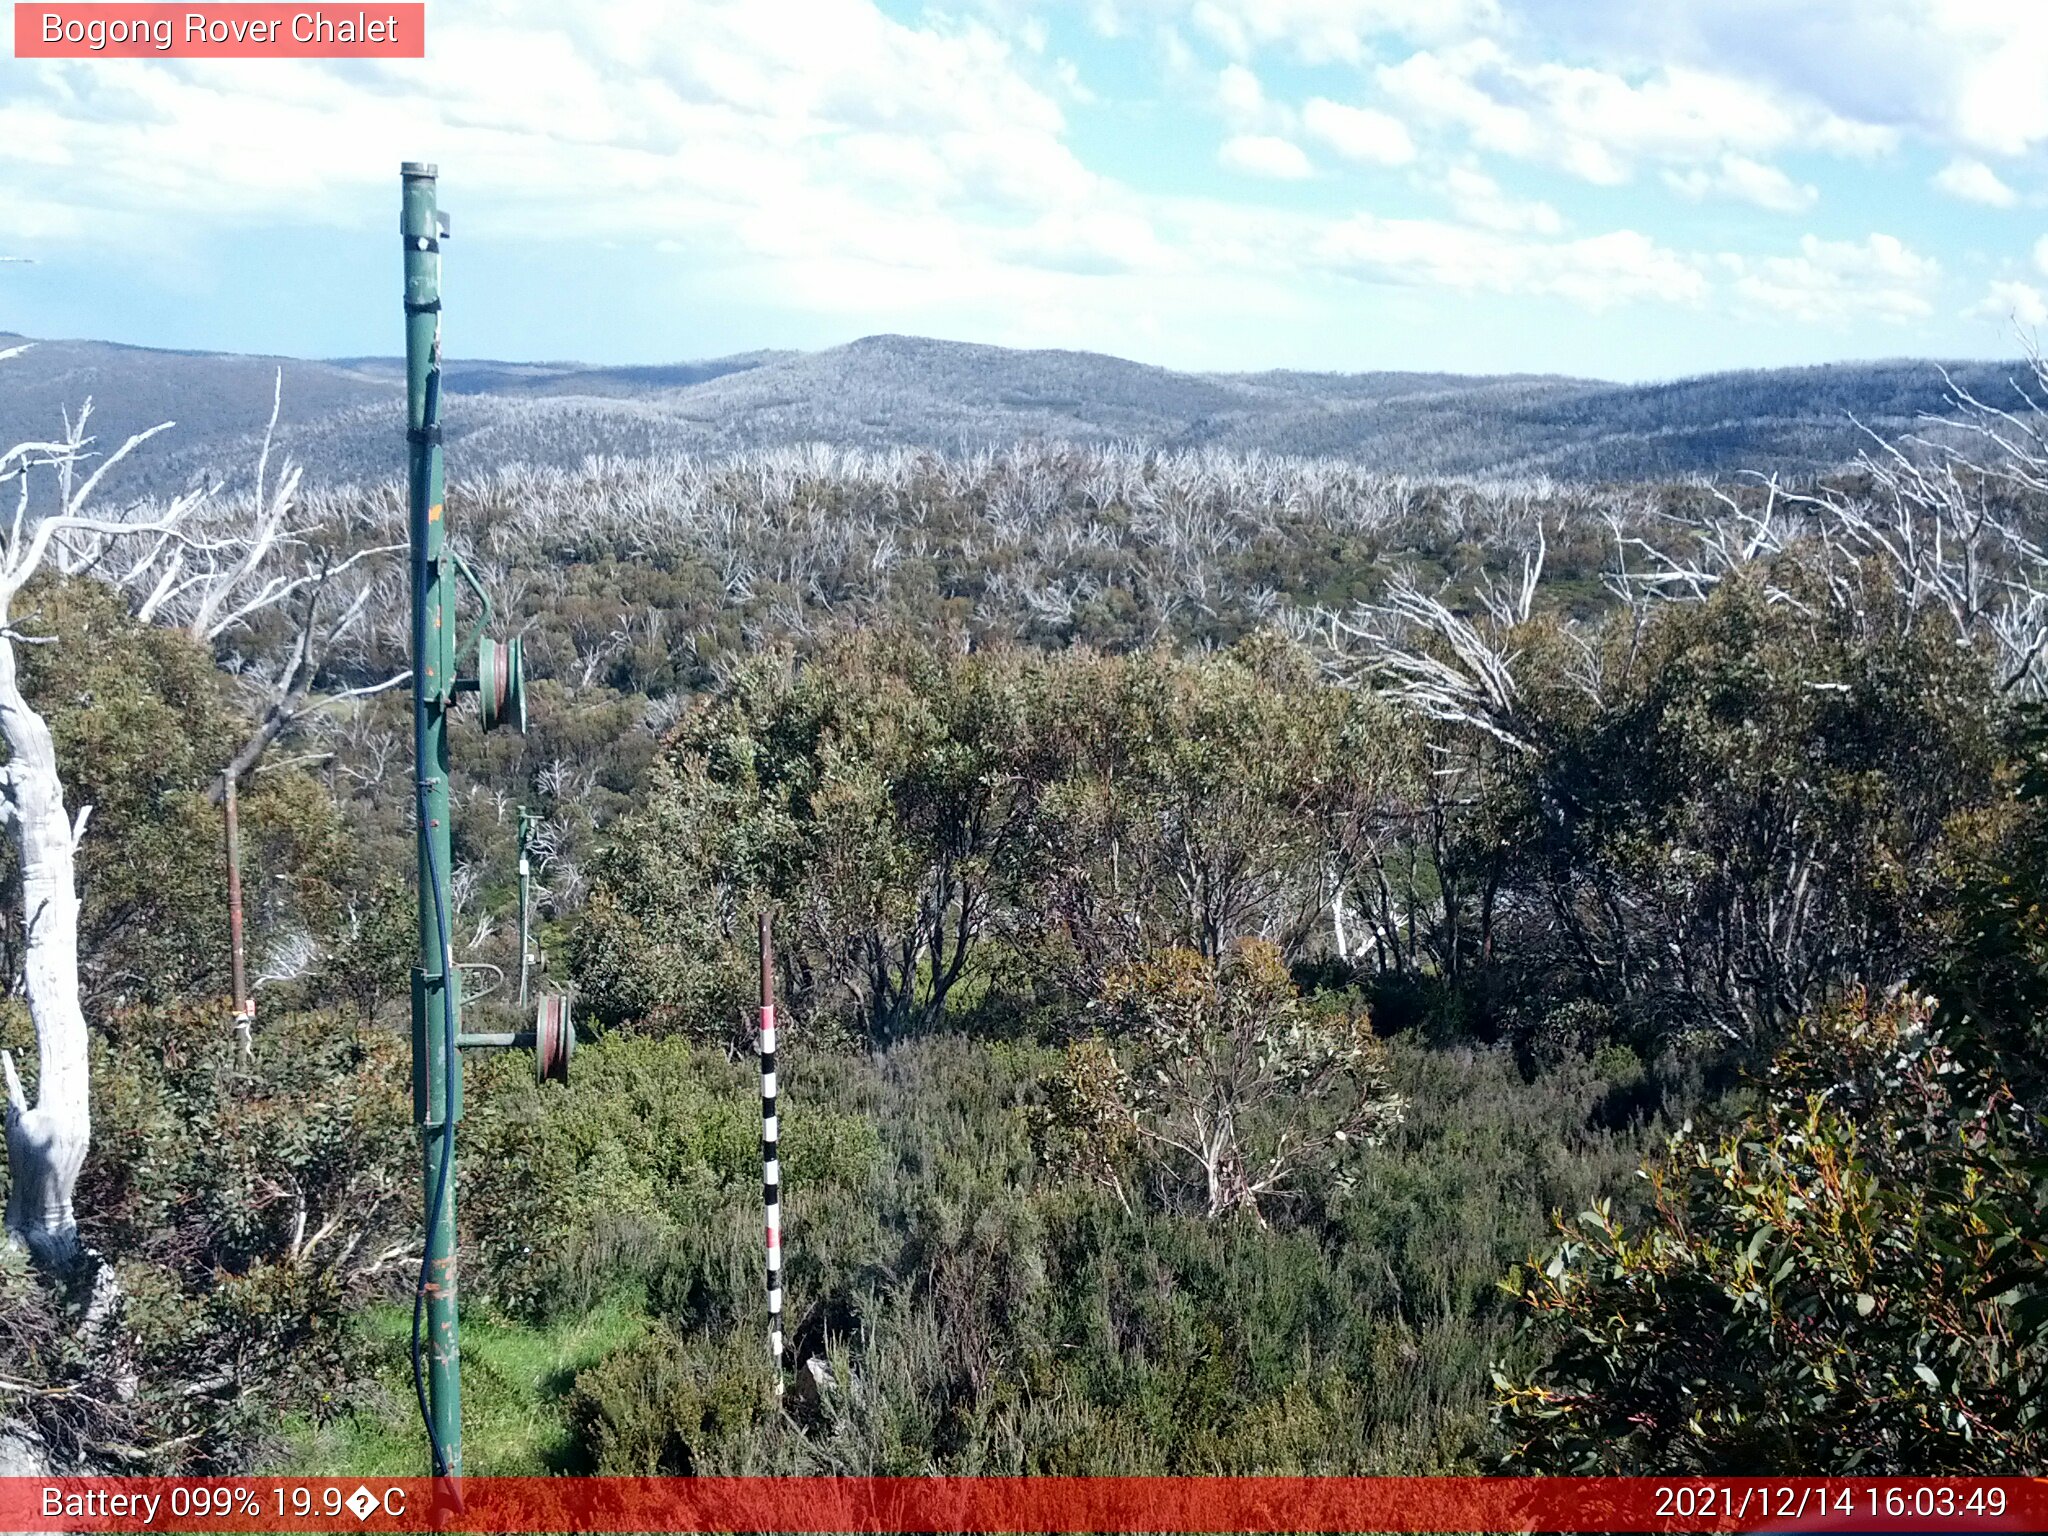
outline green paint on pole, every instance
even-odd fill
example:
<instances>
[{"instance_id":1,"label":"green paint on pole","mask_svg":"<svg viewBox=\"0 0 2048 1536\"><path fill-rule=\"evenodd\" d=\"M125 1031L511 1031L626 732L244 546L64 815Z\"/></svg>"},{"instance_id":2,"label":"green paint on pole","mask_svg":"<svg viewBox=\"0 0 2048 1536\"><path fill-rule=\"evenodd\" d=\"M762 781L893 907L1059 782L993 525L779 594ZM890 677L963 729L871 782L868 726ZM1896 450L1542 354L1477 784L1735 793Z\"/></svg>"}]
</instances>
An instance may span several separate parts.
<instances>
[{"instance_id":1,"label":"green paint on pole","mask_svg":"<svg viewBox=\"0 0 2048 1536\"><path fill-rule=\"evenodd\" d=\"M455 578L446 550L443 455L440 439L440 221L434 166L408 163L402 170L413 663L420 894L419 963L412 975L413 1102L422 1137L426 1211L423 1342L426 1407L437 1476L460 1477L462 1467L454 1184L452 1169L454 1123L460 1117L459 978L453 967L447 717L455 699Z\"/></svg>"}]
</instances>

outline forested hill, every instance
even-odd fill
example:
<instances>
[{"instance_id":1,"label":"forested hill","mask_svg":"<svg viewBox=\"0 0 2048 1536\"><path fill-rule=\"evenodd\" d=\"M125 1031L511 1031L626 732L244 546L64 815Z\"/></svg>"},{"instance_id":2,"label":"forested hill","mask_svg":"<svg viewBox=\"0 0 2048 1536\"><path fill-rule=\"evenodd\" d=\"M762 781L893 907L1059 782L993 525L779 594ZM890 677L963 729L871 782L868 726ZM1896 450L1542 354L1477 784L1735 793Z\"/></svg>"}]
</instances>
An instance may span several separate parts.
<instances>
[{"instance_id":1,"label":"forested hill","mask_svg":"<svg viewBox=\"0 0 2048 1536\"><path fill-rule=\"evenodd\" d=\"M447 373L450 458L460 471L524 461L571 467L587 456L719 451L809 441L866 447L905 445L960 451L1044 439L1210 447L1341 458L1398 474L1615 480L1834 466L1868 443L1857 423L1892 437L1948 406L1943 365L1921 359L1728 373L1642 386L1534 375L1478 376L1400 372L1189 374L1087 352L1018 350L902 336L874 336L815 353L763 352L651 368L450 360ZM395 359L306 360L137 348L92 341L42 341L0 373L0 431L40 436L89 393L102 443L165 419L179 426L147 459L151 489L249 459L282 367L284 442L317 480L373 480L396 472L395 410L403 375ZM2010 403L2018 364L1946 364L1950 376L1979 396Z\"/></svg>"}]
</instances>

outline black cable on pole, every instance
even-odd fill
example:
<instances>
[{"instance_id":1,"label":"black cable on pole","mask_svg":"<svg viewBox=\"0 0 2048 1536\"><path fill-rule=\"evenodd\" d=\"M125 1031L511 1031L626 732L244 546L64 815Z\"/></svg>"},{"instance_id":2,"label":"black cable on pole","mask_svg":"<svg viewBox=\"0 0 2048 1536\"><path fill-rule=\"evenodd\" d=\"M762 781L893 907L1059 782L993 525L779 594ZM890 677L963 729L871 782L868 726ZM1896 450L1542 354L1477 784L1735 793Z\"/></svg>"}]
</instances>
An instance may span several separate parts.
<instances>
[{"instance_id":1,"label":"black cable on pole","mask_svg":"<svg viewBox=\"0 0 2048 1536\"><path fill-rule=\"evenodd\" d=\"M411 1362L418 1406L429 1440L435 1478L450 1477L447 1455L435 1427L427 1391L421 1343L426 1295L431 1276L432 1237L444 1208L453 1162L453 1134L459 1066L454 999L455 980L451 934L440 872L435 862L433 839L428 833L428 774L425 711L415 708L415 793L421 845L426 851L427 877L432 893L442 965L441 1017L444 1067L442 1136L433 1192L429 1205L421 1265L416 1281L411 1334ZM438 432L438 365L428 375L423 414L427 430ZM415 602L414 665L423 667L428 636L423 604ZM426 576L423 546L415 542L422 555L414 574L416 592L424 589Z\"/></svg>"},{"instance_id":2,"label":"black cable on pole","mask_svg":"<svg viewBox=\"0 0 2048 1536\"><path fill-rule=\"evenodd\" d=\"M442 1136L433 1195L430 1203L422 1261L416 1282L411 1337L411 1362L418 1405L429 1440L435 1478L450 1477L446 1456L435 1427L428 1397L422 1357L421 1336L426 1295L430 1277L431 1234L438 1225L452 1171L456 1073L459 1069L452 995L452 948L438 870L434 863L431 839L423 839L429 864L430 882L433 886L437 928L443 956L442 1025L444 1051L444 1082ZM420 778L416 797L423 822L426 814L426 781Z\"/></svg>"}]
</instances>

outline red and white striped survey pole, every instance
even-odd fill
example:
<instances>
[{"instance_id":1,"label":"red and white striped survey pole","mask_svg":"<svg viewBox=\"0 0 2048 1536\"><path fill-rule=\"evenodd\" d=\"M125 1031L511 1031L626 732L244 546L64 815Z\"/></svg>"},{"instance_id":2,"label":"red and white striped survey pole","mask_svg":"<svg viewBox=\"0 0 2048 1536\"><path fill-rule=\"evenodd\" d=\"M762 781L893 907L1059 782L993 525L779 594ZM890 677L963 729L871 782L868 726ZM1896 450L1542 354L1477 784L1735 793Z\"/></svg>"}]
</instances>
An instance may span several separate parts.
<instances>
[{"instance_id":1,"label":"red and white striped survey pole","mask_svg":"<svg viewBox=\"0 0 2048 1536\"><path fill-rule=\"evenodd\" d=\"M782 1282L781 1275L782 1243L778 1138L776 1057L777 1033L770 916L764 911L759 916L760 983L759 1048L763 1121L762 1145L764 1202L766 1229L766 1277L770 1351L776 1374L776 1397L783 1395Z\"/></svg>"}]
</instances>

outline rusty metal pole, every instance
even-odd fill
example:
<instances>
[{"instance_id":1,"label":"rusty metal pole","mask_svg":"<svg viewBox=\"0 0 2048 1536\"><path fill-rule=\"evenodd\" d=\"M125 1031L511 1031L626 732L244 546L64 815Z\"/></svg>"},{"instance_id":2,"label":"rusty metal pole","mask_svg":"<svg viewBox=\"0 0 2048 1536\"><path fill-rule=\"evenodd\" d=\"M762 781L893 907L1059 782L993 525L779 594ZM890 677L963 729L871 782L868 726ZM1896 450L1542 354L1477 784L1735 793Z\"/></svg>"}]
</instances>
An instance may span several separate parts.
<instances>
[{"instance_id":1,"label":"rusty metal pole","mask_svg":"<svg viewBox=\"0 0 2048 1536\"><path fill-rule=\"evenodd\" d=\"M253 1002L249 994L246 977L243 904L239 844L237 781L232 770L223 773L225 834L227 869L229 926L231 949L231 976L236 1031L244 1057L253 1054Z\"/></svg>"}]
</instances>

